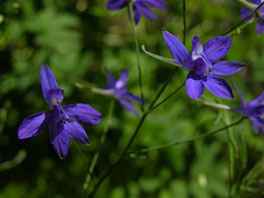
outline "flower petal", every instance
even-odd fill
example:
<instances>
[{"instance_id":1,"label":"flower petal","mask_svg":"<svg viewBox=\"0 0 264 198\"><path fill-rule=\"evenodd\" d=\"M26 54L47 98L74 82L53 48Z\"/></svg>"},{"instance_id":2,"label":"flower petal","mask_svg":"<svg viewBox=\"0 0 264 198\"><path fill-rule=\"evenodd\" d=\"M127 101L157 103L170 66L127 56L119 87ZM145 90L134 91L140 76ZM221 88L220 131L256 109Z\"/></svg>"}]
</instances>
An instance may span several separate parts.
<instances>
[{"instance_id":1,"label":"flower petal","mask_svg":"<svg viewBox=\"0 0 264 198\"><path fill-rule=\"evenodd\" d=\"M122 99L118 101L121 103L120 104L129 111L136 115L137 117L138 115L138 114L136 110L128 101Z\"/></svg>"},{"instance_id":2,"label":"flower petal","mask_svg":"<svg viewBox=\"0 0 264 198\"><path fill-rule=\"evenodd\" d=\"M126 6L127 6L127 0L109 0L107 4L107 8L112 11L115 11L121 9Z\"/></svg>"},{"instance_id":3,"label":"flower petal","mask_svg":"<svg viewBox=\"0 0 264 198\"><path fill-rule=\"evenodd\" d=\"M137 2L133 4L137 7L138 12L139 12L145 17L150 20L155 21L159 20L158 19L155 13L148 7L141 3L137 3Z\"/></svg>"},{"instance_id":4,"label":"flower petal","mask_svg":"<svg viewBox=\"0 0 264 198\"><path fill-rule=\"evenodd\" d=\"M252 116L251 118L250 116L250 119L253 123L253 128L257 134L258 132L259 134L259 129L261 129L264 134L264 122L260 117L256 116Z\"/></svg>"},{"instance_id":5,"label":"flower petal","mask_svg":"<svg viewBox=\"0 0 264 198\"><path fill-rule=\"evenodd\" d=\"M251 9L247 8L243 8L242 10L241 8L240 17L241 19L248 16L252 11ZM254 13L252 16L245 20L245 22L247 22L251 20L255 15Z\"/></svg>"},{"instance_id":6,"label":"flower petal","mask_svg":"<svg viewBox=\"0 0 264 198\"><path fill-rule=\"evenodd\" d=\"M47 97L48 101L47 101L51 106L55 105L60 104L63 100L64 91L58 88L59 89L53 89L48 91Z\"/></svg>"},{"instance_id":7,"label":"flower petal","mask_svg":"<svg viewBox=\"0 0 264 198\"><path fill-rule=\"evenodd\" d=\"M118 80L115 85L115 88L119 89L125 87L127 83L128 79L128 71L127 69L123 69L121 72L120 78Z\"/></svg>"},{"instance_id":8,"label":"flower petal","mask_svg":"<svg viewBox=\"0 0 264 198\"><path fill-rule=\"evenodd\" d=\"M115 78L112 72L108 69L106 69L106 76L107 86L106 84L105 89L111 89L115 87L115 82L116 84L115 79Z\"/></svg>"},{"instance_id":9,"label":"flower petal","mask_svg":"<svg viewBox=\"0 0 264 198\"><path fill-rule=\"evenodd\" d=\"M69 145L69 135L67 134L67 130L65 130L65 124L62 122L57 122L57 120L53 120L50 125L50 130L49 135L51 143L57 154L61 159L66 157L68 153Z\"/></svg>"},{"instance_id":10,"label":"flower petal","mask_svg":"<svg viewBox=\"0 0 264 198\"><path fill-rule=\"evenodd\" d=\"M167 31L165 30L163 30L163 36L167 46L169 49L174 58L182 65L184 60L188 55L189 54L185 47L177 38Z\"/></svg>"},{"instance_id":11,"label":"flower petal","mask_svg":"<svg viewBox=\"0 0 264 198\"><path fill-rule=\"evenodd\" d=\"M201 57L201 56L203 52L203 47L199 40L199 37L195 36L194 38L193 36L192 45L192 54L191 52L192 56L192 59L193 61Z\"/></svg>"},{"instance_id":12,"label":"flower petal","mask_svg":"<svg viewBox=\"0 0 264 198\"><path fill-rule=\"evenodd\" d=\"M236 73L245 67L245 65L244 63L236 62L220 61L221 62L217 62L212 66L212 70L211 74L222 75L231 75Z\"/></svg>"},{"instance_id":13,"label":"flower petal","mask_svg":"<svg viewBox=\"0 0 264 198\"><path fill-rule=\"evenodd\" d=\"M204 49L204 53L207 57L210 62L214 62L219 59L225 56L231 46L231 38L227 36L218 36L209 40L205 45L203 49Z\"/></svg>"},{"instance_id":14,"label":"flower petal","mask_svg":"<svg viewBox=\"0 0 264 198\"><path fill-rule=\"evenodd\" d=\"M138 97L132 94L133 93L125 92L127 93L123 94L123 97L127 99L138 103L142 103L142 100Z\"/></svg>"},{"instance_id":15,"label":"flower petal","mask_svg":"<svg viewBox=\"0 0 264 198\"><path fill-rule=\"evenodd\" d=\"M205 81L203 81L203 83L208 90L215 95L224 98L229 99L233 99L234 97L232 90L232 89L228 83L223 79L217 76L216 76L209 74L207 76L207 80Z\"/></svg>"},{"instance_id":16,"label":"flower petal","mask_svg":"<svg viewBox=\"0 0 264 198\"><path fill-rule=\"evenodd\" d=\"M162 0L136 0L136 2L145 3L152 7L153 7L163 10L167 9L167 4Z\"/></svg>"},{"instance_id":17,"label":"flower petal","mask_svg":"<svg viewBox=\"0 0 264 198\"><path fill-rule=\"evenodd\" d=\"M81 124L90 125L98 124L101 121L102 115L88 104L84 104L78 103L80 104L68 105L63 107L63 108L66 113L72 120L77 122Z\"/></svg>"},{"instance_id":18,"label":"flower petal","mask_svg":"<svg viewBox=\"0 0 264 198\"><path fill-rule=\"evenodd\" d=\"M51 111L45 111L47 112L43 112L37 113L28 117L24 119L21 125L19 126L18 131L18 138L20 139L24 139L33 137L38 135L48 126L52 119L53 118L52 113Z\"/></svg>"},{"instance_id":19,"label":"flower petal","mask_svg":"<svg viewBox=\"0 0 264 198\"><path fill-rule=\"evenodd\" d=\"M45 63L43 63L43 66L42 64L40 75L40 79L42 90L44 97L48 103L48 91L52 89L58 89L58 86L55 78L51 71Z\"/></svg>"},{"instance_id":20,"label":"flower petal","mask_svg":"<svg viewBox=\"0 0 264 198\"><path fill-rule=\"evenodd\" d=\"M246 104L252 106L264 105L264 92L262 92L262 94L254 100L253 100L250 102Z\"/></svg>"},{"instance_id":21,"label":"flower petal","mask_svg":"<svg viewBox=\"0 0 264 198\"><path fill-rule=\"evenodd\" d=\"M185 86L187 93L191 99L197 100L203 93L204 90L204 86L202 82L202 78L198 75L190 71L186 79L186 83Z\"/></svg>"},{"instance_id":22,"label":"flower petal","mask_svg":"<svg viewBox=\"0 0 264 198\"><path fill-rule=\"evenodd\" d=\"M89 139L85 131L81 125L79 123L75 122L66 122L64 127L65 133L69 134L70 138L72 138L77 141L83 144L88 145L89 143Z\"/></svg>"},{"instance_id":23,"label":"flower petal","mask_svg":"<svg viewBox=\"0 0 264 198\"><path fill-rule=\"evenodd\" d=\"M257 36L261 36L263 34L264 30L264 20L260 18L258 18L256 25L256 33L259 35Z\"/></svg>"},{"instance_id":24,"label":"flower petal","mask_svg":"<svg viewBox=\"0 0 264 198\"><path fill-rule=\"evenodd\" d=\"M142 48L143 52L152 57L157 59L171 64L179 67L182 67L180 63L179 63L174 59L172 59L160 56L150 52L146 50L144 45L142 45Z\"/></svg>"}]
</instances>

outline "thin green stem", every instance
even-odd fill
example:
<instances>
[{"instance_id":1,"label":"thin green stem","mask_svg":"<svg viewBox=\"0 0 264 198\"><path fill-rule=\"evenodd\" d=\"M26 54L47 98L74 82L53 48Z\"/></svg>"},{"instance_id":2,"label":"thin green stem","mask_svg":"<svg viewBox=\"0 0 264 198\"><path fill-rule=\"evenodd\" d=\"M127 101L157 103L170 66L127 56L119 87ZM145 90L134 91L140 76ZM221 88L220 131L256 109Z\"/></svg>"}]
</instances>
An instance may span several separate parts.
<instances>
[{"instance_id":1,"label":"thin green stem","mask_svg":"<svg viewBox=\"0 0 264 198\"><path fill-rule=\"evenodd\" d=\"M232 133L227 127L226 132L228 138L229 146L229 166L230 184L229 197L234 197L236 194L237 190L237 186L235 182L236 173L235 172L236 169L237 147L236 141L233 133ZM230 122L229 116L224 112L223 113L224 120L226 124L229 124Z\"/></svg>"},{"instance_id":2,"label":"thin green stem","mask_svg":"<svg viewBox=\"0 0 264 198\"><path fill-rule=\"evenodd\" d=\"M257 8L252 11L249 15L245 17L237 23L229 30L224 33L223 34L223 35L227 35L231 34L234 30L238 28L242 25L243 25L244 22L259 10L264 3L263 1Z\"/></svg>"},{"instance_id":3,"label":"thin green stem","mask_svg":"<svg viewBox=\"0 0 264 198\"><path fill-rule=\"evenodd\" d=\"M185 0L183 0L183 45L185 45L186 37L186 4Z\"/></svg>"},{"instance_id":4,"label":"thin green stem","mask_svg":"<svg viewBox=\"0 0 264 198\"><path fill-rule=\"evenodd\" d=\"M180 91L183 86L184 88L185 83L185 81L183 84L178 87L170 94L160 102L154 106L151 110L152 112L154 110L164 103L173 96L179 91Z\"/></svg>"},{"instance_id":5,"label":"thin green stem","mask_svg":"<svg viewBox=\"0 0 264 198\"><path fill-rule=\"evenodd\" d=\"M136 54L138 70L139 78L139 83L141 98L142 101L144 101L143 89L142 78L141 70L140 57L140 51L138 39L137 34L136 26L134 18L133 1L131 0L129 3L129 8L131 19L132 27L133 29L134 39L136 50ZM141 103L141 109L143 113L144 111L144 102Z\"/></svg>"},{"instance_id":6,"label":"thin green stem","mask_svg":"<svg viewBox=\"0 0 264 198\"><path fill-rule=\"evenodd\" d=\"M128 150L131 146L135 139L138 134L141 127L148 115L151 111L152 107L153 107L161 95L164 91L174 75L178 70L176 67L167 80L163 85L150 104L148 108L143 114L135 130L129 140L128 143L118 159L116 161L104 174L99 180L95 186L89 197L90 198L94 197L95 194L97 190L102 183L110 174L125 156Z\"/></svg>"},{"instance_id":7,"label":"thin green stem","mask_svg":"<svg viewBox=\"0 0 264 198\"><path fill-rule=\"evenodd\" d=\"M246 117L242 117L242 118L235 122L224 127L218 129L214 131L200 135L199 136L184 140L179 141L175 141L167 144L157 146L150 148L142 149L138 151L130 152L127 154L141 154L150 152L164 149L181 144L189 143L194 141L200 139L210 136L211 136L229 128L237 125L245 119L246 119Z\"/></svg>"},{"instance_id":8,"label":"thin green stem","mask_svg":"<svg viewBox=\"0 0 264 198\"><path fill-rule=\"evenodd\" d=\"M83 185L83 192L84 194L87 190L89 185L92 178L93 172L94 170L100 155L100 153L101 152L97 151L94 156L93 158L87 174L85 181ZM109 127L112 117L114 109L115 100L113 99L112 99L109 106L108 117L106 122L104 126L103 133L100 140L100 145L103 145L105 141L107 132L108 132Z\"/></svg>"}]
</instances>

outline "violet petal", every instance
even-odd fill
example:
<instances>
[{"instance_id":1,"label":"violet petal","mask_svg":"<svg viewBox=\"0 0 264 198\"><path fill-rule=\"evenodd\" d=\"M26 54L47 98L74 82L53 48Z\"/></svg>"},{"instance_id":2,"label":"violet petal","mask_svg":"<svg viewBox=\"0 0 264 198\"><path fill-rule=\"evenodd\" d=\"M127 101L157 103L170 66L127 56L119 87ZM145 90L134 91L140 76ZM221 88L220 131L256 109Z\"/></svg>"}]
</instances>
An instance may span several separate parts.
<instances>
[{"instance_id":1,"label":"violet petal","mask_svg":"<svg viewBox=\"0 0 264 198\"><path fill-rule=\"evenodd\" d=\"M231 38L227 36L218 36L209 40L205 45L203 49L204 49L204 53L210 62L214 62L221 58L225 56L231 46Z\"/></svg>"},{"instance_id":2,"label":"violet petal","mask_svg":"<svg viewBox=\"0 0 264 198\"><path fill-rule=\"evenodd\" d=\"M50 125L50 130L49 135L51 143L57 154L61 159L66 157L68 153L69 147L69 134L67 134L67 130L65 130L65 124L62 122L57 122L57 120L53 120Z\"/></svg>"},{"instance_id":3,"label":"violet petal","mask_svg":"<svg viewBox=\"0 0 264 198\"><path fill-rule=\"evenodd\" d=\"M48 91L52 89L58 89L58 86L55 78L51 71L45 63L44 63L41 68L40 77L40 79L42 90L44 97L48 103Z\"/></svg>"},{"instance_id":4,"label":"violet petal","mask_svg":"<svg viewBox=\"0 0 264 198\"><path fill-rule=\"evenodd\" d=\"M202 82L202 78L198 75L190 71L186 79L185 90L186 88L187 93L191 99L197 100L203 93L204 91L204 86Z\"/></svg>"},{"instance_id":5,"label":"violet petal","mask_svg":"<svg viewBox=\"0 0 264 198\"><path fill-rule=\"evenodd\" d=\"M221 62L216 62L212 67L212 72L211 72L212 74L221 75L231 75L236 73L245 67L245 65L244 63L236 62L220 61Z\"/></svg>"},{"instance_id":6,"label":"violet petal","mask_svg":"<svg viewBox=\"0 0 264 198\"><path fill-rule=\"evenodd\" d=\"M165 30L163 30L163 36L167 46L169 49L174 58L181 64L183 64L184 60L188 55L189 54L185 47L177 38L167 31Z\"/></svg>"},{"instance_id":7,"label":"violet petal","mask_svg":"<svg viewBox=\"0 0 264 198\"><path fill-rule=\"evenodd\" d=\"M72 138L77 141L83 144L88 145L89 143L89 139L85 131L81 125L79 123L75 122L66 122L64 128L65 131L68 135L69 133L70 138Z\"/></svg>"},{"instance_id":8,"label":"violet petal","mask_svg":"<svg viewBox=\"0 0 264 198\"><path fill-rule=\"evenodd\" d=\"M43 112L37 113L28 117L24 119L21 125L19 126L18 131L18 138L20 139L24 139L33 137L38 135L48 126L52 119L53 118L52 113L51 111L45 111L47 112Z\"/></svg>"},{"instance_id":9,"label":"violet petal","mask_svg":"<svg viewBox=\"0 0 264 198\"><path fill-rule=\"evenodd\" d=\"M100 112L97 111L89 105L88 104L84 104L78 103L80 104L68 105L63 107L63 108L66 113L72 120L77 122L81 124L90 125L98 124L101 120L102 116Z\"/></svg>"},{"instance_id":10,"label":"violet petal","mask_svg":"<svg viewBox=\"0 0 264 198\"><path fill-rule=\"evenodd\" d=\"M121 9L126 6L128 5L127 0L109 0L107 4L107 8L112 11L115 11Z\"/></svg>"},{"instance_id":11,"label":"violet petal","mask_svg":"<svg viewBox=\"0 0 264 198\"><path fill-rule=\"evenodd\" d=\"M118 80L115 85L115 88L119 89L125 87L127 83L128 79L128 71L127 69L123 69L121 72L120 78Z\"/></svg>"},{"instance_id":12,"label":"violet petal","mask_svg":"<svg viewBox=\"0 0 264 198\"><path fill-rule=\"evenodd\" d=\"M136 2L141 3L145 3L152 7L153 7L163 10L167 9L167 4L162 0L136 0Z\"/></svg>"},{"instance_id":13,"label":"violet petal","mask_svg":"<svg viewBox=\"0 0 264 198\"><path fill-rule=\"evenodd\" d=\"M243 18L248 16L252 11L251 9L247 8L243 8L242 10L241 8L240 17L242 20ZM245 22L249 22L255 15L254 13L252 16L245 20Z\"/></svg>"},{"instance_id":14,"label":"violet petal","mask_svg":"<svg viewBox=\"0 0 264 198\"><path fill-rule=\"evenodd\" d=\"M208 74L207 76L207 80L205 81L203 81L203 83L208 90L215 95L224 98L229 99L233 99L234 97L232 90L232 89L228 83L223 79L219 77L214 75Z\"/></svg>"},{"instance_id":15,"label":"violet petal","mask_svg":"<svg viewBox=\"0 0 264 198\"><path fill-rule=\"evenodd\" d=\"M137 116L138 116L138 114L135 108L127 101L123 99L120 99L119 101L121 105L125 107L127 110L131 112Z\"/></svg>"}]
</instances>

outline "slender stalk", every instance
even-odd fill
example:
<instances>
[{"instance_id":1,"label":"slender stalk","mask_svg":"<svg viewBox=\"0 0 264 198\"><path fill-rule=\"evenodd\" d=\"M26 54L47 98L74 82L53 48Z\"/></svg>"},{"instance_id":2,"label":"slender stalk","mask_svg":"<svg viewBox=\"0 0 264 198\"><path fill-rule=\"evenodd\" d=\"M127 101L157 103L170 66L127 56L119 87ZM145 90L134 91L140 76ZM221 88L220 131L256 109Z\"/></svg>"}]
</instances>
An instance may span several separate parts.
<instances>
[{"instance_id":1,"label":"slender stalk","mask_svg":"<svg viewBox=\"0 0 264 198\"><path fill-rule=\"evenodd\" d=\"M186 37L186 4L185 0L183 0L183 45L185 45Z\"/></svg>"},{"instance_id":2,"label":"slender stalk","mask_svg":"<svg viewBox=\"0 0 264 198\"><path fill-rule=\"evenodd\" d=\"M141 100L144 101L143 89L142 80L141 68L140 59L140 51L138 39L137 34L136 26L134 18L133 2L134 1L130 0L129 5L130 16L133 30L135 46L136 48L136 54L138 70L139 78L139 84L141 96ZM141 109L143 113L144 111L144 102L141 103Z\"/></svg>"},{"instance_id":3,"label":"slender stalk","mask_svg":"<svg viewBox=\"0 0 264 198\"><path fill-rule=\"evenodd\" d=\"M247 117L242 117L237 121L224 127L218 129L212 132L207 133L200 135L199 136L184 140L179 141L175 141L167 144L157 146L150 148L142 149L138 151L132 152L127 153L129 154L141 154L150 152L164 149L181 144L189 143L194 141L200 139L210 136L211 136L229 128L237 125L243 121Z\"/></svg>"},{"instance_id":4,"label":"slender stalk","mask_svg":"<svg viewBox=\"0 0 264 198\"><path fill-rule=\"evenodd\" d=\"M116 161L105 173L99 180L95 186L89 197L90 198L94 197L95 194L97 190L105 179L106 179L119 163L124 157L126 154L128 150L134 141L141 127L148 115L151 111L152 108L155 104L161 95L165 90L167 86L176 72L179 70L176 67L167 80L163 85L151 103L148 108L143 114L136 128L128 142L128 143L118 159Z\"/></svg>"},{"instance_id":5,"label":"slender stalk","mask_svg":"<svg viewBox=\"0 0 264 198\"><path fill-rule=\"evenodd\" d=\"M249 15L245 17L237 23L229 30L222 34L224 35L228 35L230 34L236 29L243 25L244 22L259 10L264 3L263 1L257 8L252 11Z\"/></svg>"},{"instance_id":6,"label":"slender stalk","mask_svg":"<svg viewBox=\"0 0 264 198\"><path fill-rule=\"evenodd\" d=\"M101 152L97 151L94 156L93 158L87 174L85 181L83 185L83 193L85 193L87 191L90 181L92 178L93 172L94 170L100 155L100 153ZM109 106L108 117L106 123L105 122L103 133L100 140L100 145L104 145L103 144L105 141L107 132L108 132L109 127L112 117L114 109L114 105L115 101L116 100L112 99Z\"/></svg>"},{"instance_id":7,"label":"slender stalk","mask_svg":"<svg viewBox=\"0 0 264 198\"><path fill-rule=\"evenodd\" d=\"M237 146L234 135L232 132L231 133L227 127L226 132L228 138L229 146L229 168L230 184L229 197L233 197L236 195L237 187L236 183L235 182L236 174L235 169L236 171L236 159L237 149L238 151ZM226 124L229 124L230 120L228 116L225 112L223 112L224 122L225 120Z\"/></svg>"},{"instance_id":8,"label":"slender stalk","mask_svg":"<svg viewBox=\"0 0 264 198\"><path fill-rule=\"evenodd\" d=\"M184 87L185 83L185 82L177 88L170 94L160 102L154 106L151 110L152 112L154 110L164 103L173 96L183 87Z\"/></svg>"}]
</instances>

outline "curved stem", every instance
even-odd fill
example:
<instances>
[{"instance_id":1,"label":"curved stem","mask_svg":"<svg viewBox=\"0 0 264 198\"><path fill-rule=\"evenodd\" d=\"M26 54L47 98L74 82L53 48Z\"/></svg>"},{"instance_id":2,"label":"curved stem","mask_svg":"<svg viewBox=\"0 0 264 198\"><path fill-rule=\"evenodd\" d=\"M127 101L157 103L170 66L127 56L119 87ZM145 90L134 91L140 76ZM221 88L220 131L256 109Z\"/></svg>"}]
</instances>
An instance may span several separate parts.
<instances>
[{"instance_id":1,"label":"curved stem","mask_svg":"<svg viewBox=\"0 0 264 198\"><path fill-rule=\"evenodd\" d=\"M85 193L87 191L90 181L92 178L93 172L99 158L101 152L97 151L94 156L93 158L87 174L85 181L83 185L83 193ZM114 105L115 101L116 100L112 99L109 106L108 117L106 123L104 127L103 133L100 140L100 145L104 145L103 144L105 141L107 132L108 132L109 127L112 117L114 109Z\"/></svg>"},{"instance_id":2,"label":"curved stem","mask_svg":"<svg viewBox=\"0 0 264 198\"><path fill-rule=\"evenodd\" d=\"M227 35L231 34L234 30L238 28L242 25L243 25L244 22L259 10L264 3L263 1L257 8L252 11L249 15L245 17L237 23L229 30L222 34L223 35Z\"/></svg>"},{"instance_id":3,"label":"curved stem","mask_svg":"<svg viewBox=\"0 0 264 198\"><path fill-rule=\"evenodd\" d=\"M161 95L164 91L174 75L178 70L176 67L167 80L163 85L151 103L148 108L143 114L136 128L128 142L128 143L118 159L116 161L104 174L99 180L95 186L95 187L88 198L92 198L95 194L97 190L102 183L110 174L124 157L126 154L128 150L134 141L141 127L148 115L151 111L152 108L155 104Z\"/></svg>"},{"instance_id":4,"label":"curved stem","mask_svg":"<svg viewBox=\"0 0 264 198\"><path fill-rule=\"evenodd\" d=\"M138 151L132 152L127 153L129 154L139 154L146 153L158 150L166 149L167 148L181 144L189 143L199 139L201 139L205 137L211 136L215 134L220 132L229 128L237 125L245 119L246 119L246 117L242 117L242 118L235 122L231 124L224 127L218 129L214 131L200 135L199 136L184 140L180 141L176 141L166 144L157 146L150 148L142 149Z\"/></svg>"},{"instance_id":5,"label":"curved stem","mask_svg":"<svg viewBox=\"0 0 264 198\"><path fill-rule=\"evenodd\" d=\"M133 31L134 39L136 50L136 54L138 70L139 78L139 84L141 96L141 100L144 101L143 89L142 80L141 68L140 59L140 55L139 44L137 34L136 26L134 18L133 1L131 0L129 3L129 13L130 11L131 20ZM141 107L142 113L144 110L144 102L141 103Z\"/></svg>"}]
</instances>

